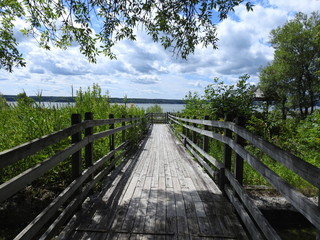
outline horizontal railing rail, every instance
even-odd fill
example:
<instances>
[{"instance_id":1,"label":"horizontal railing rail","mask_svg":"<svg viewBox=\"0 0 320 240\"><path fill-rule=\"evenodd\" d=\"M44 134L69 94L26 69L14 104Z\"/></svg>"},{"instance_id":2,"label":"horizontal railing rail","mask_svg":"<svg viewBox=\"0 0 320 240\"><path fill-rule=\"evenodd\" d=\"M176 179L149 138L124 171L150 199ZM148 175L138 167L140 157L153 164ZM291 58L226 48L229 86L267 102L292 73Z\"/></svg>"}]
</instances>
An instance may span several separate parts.
<instances>
[{"instance_id":1,"label":"horizontal railing rail","mask_svg":"<svg viewBox=\"0 0 320 240\"><path fill-rule=\"evenodd\" d=\"M46 159L5 182L0 185L0 202L3 202L61 163L71 157L73 181L27 226L17 235L15 239L32 239L38 235L43 226L51 222L50 226L40 239L50 239L54 233L74 212L92 190L95 185L111 172L118 171L119 167L123 167L123 161L132 144L126 136L126 131L130 129L135 129L139 132L133 135L142 137L149 126L149 114L142 117L124 117L116 119L110 114L110 119L97 120L93 120L92 113L85 113L86 119L82 122L79 113L72 116L73 125L67 128L20 145L0 153L0 169L13 164L24 158L35 154L49 146L71 137L72 141L68 146ZM93 162L93 143L98 140L109 137L109 147L110 151L103 157ZM109 126L107 130L94 133L93 128L100 126ZM115 134L121 133L121 142L115 147ZM52 219L63 206L65 208L56 219ZM85 148L85 154L82 158L81 150ZM121 123L121 126L115 127L115 123ZM85 168L81 167L83 165L82 161L85 161ZM67 206L64 205L68 202Z\"/></svg>"},{"instance_id":2,"label":"horizontal railing rail","mask_svg":"<svg viewBox=\"0 0 320 240\"><path fill-rule=\"evenodd\" d=\"M255 239L263 239L261 233L268 239L280 239L277 233L268 222L253 201L246 192L242 185L243 171L243 161L245 161L257 172L263 177L280 193L307 219L320 231L320 208L273 171L256 157L247 151L243 144L247 141L250 144L256 147L273 159L289 169L316 187L320 189L320 169L313 165L283 150L271 143L252 133L238 124L228 121L216 121L184 118L175 116L170 114L169 119L171 126L178 125L182 126L182 131L178 131L178 136L191 153L213 178L217 181L220 188L228 197L234 206L248 230ZM225 144L224 149L224 159L220 162L208 154L208 138L214 139ZM231 163L232 149L234 152L235 157L234 164L234 175L231 171ZM198 135L202 137L202 147L198 146L197 142L199 138ZM209 127L213 128L220 129L220 134L209 129ZM198 128L199 124L203 128Z\"/></svg>"},{"instance_id":3,"label":"horizontal railing rail","mask_svg":"<svg viewBox=\"0 0 320 240\"><path fill-rule=\"evenodd\" d=\"M153 124L157 123L160 124L164 124L168 123L168 113L150 113L149 118L150 116L150 123Z\"/></svg>"}]
</instances>

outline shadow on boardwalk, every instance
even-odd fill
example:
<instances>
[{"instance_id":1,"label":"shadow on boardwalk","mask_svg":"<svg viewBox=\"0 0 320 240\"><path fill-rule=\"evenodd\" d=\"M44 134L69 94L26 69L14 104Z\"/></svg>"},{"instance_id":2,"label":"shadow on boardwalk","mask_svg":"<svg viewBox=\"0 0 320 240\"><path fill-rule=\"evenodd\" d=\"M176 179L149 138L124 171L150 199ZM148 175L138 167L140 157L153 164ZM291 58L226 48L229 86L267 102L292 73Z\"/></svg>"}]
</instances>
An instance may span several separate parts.
<instances>
[{"instance_id":1,"label":"shadow on boardwalk","mask_svg":"<svg viewBox=\"0 0 320 240\"><path fill-rule=\"evenodd\" d=\"M91 196L83 205L82 210L75 215L60 235L58 239L247 239L246 234L232 210L231 206L223 196L215 184L190 157L175 140L171 135L166 125L154 125L150 135L143 144L136 155L123 164L122 169L106 179L103 191L95 196Z\"/></svg>"}]
</instances>

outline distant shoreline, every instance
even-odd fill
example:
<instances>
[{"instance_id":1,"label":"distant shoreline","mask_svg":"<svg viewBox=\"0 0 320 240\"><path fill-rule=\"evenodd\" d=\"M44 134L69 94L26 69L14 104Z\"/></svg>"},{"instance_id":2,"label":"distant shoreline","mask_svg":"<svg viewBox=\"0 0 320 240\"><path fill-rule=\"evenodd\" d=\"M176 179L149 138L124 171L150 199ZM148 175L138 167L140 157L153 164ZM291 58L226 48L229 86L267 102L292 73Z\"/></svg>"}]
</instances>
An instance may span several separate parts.
<instances>
[{"instance_id":1,"label":"distant shoreline","mask_svg":"<svg viewBox=\"0 0 320 240\"><path fill-rule=\"evenodd\" d=\"M182 100L176 99L155 99L135 98L128 98L126 103L140 103L161 104L184 104L186 103ZM74 102L74 97L54 96L41 96L41 102ZM13 102L17 101L17 96L15 95L3 95L4 98L9 102ZM123 98L114 98L110 97L110 103L124 103L124 102ZM38 101L38 96L28 96L31 98L35 100L36 101Z\"/></svg>"}]
</instances>

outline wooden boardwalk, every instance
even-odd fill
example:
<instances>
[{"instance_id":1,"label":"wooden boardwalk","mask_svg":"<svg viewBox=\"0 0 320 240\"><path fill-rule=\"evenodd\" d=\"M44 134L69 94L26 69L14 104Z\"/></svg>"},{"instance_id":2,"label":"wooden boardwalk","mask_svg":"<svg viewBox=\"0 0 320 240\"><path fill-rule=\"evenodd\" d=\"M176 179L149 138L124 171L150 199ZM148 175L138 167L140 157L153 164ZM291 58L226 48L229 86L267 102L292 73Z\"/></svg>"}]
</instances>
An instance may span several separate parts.
<instances>
[{"instance_id":1,"label":"wooden boardwalk","mask_svg":"<svg viewBox=\"0 0 320 240\"><path fill-rule=\"evenodd\" d=\"M84 203L82 208L71 220L61 233L57 239L195 239L248 239L236 216L233 212L230 204L224 197L213 181L203 172L201 168L183 149L172 136L166 124L154 125L150 135L136 156L124 164L122 170L107 179L101 192L97 195L91 197Z\"/></svg>"}]
</instances>

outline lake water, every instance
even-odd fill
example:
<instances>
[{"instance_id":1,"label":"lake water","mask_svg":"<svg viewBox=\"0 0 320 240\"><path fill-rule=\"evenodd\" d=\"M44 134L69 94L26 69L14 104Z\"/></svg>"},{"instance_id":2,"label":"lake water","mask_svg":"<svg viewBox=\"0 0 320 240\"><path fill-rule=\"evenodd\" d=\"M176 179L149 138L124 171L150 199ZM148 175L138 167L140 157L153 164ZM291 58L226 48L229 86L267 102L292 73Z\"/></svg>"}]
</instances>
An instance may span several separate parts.
<instances>
[{"instance_id":1,"label":"lake water","mask_svg":"<svg viewBox=\"0 0 320 240\"><path fill-rule=\"evenodd\" d=\"M163 112L175 112L182 111L182 109L184 109L185 104L157 104L159 106L162 108ZM44 107L54 107L52 106L58 107L70 105L74 104L73 103L59 102L41 102L41 105L42 103ZM156 105L156 104L146 103L134 103L133 105L139 108L142 108L146 110L149 107ZM13 105L17 103L15 102L8 102L8 103ZM130 106L131 104L132 103L128 103L127 106ZM123 103L122 103L118 103L116 104L123 105Z\"/></svg>"},{"instance_id":2,"label":"lake water","mask_svg":"<svg viewBox=\"0 0 320 240\"><path fill-rule=\"evenodd\" d=\"M163 112L175 112L182 111L182 109L184 109L185 104L157 104L159 106L162 108ZM155 104L145 103L136 103L133 105L140 108L147 109L149 107L154 106ZM131 103L127 104L130 105L130 104Z\"/></svg>"}]
</instances>

